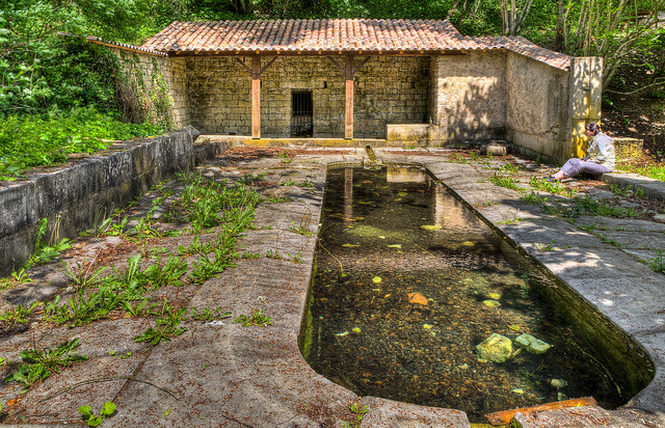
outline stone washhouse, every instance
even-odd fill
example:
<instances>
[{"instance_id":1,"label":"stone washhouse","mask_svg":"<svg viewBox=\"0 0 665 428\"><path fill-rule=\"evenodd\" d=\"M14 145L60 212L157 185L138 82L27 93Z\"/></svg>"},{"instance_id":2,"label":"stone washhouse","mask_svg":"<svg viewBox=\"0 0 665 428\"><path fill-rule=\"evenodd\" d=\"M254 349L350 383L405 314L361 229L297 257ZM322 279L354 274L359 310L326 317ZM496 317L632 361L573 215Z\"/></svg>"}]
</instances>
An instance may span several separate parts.
<instances>
[{"instance_id":1,"label":"stone washhouse","mask_svg":"<svg viewBox=\"0 0 665 428\"><path fill-rule=\"evenodd\" d=\"M471 141L506 140L526 154L557 162L579 153L584 143L582 131L585 123L600 120L602 59L597 57L572 57L539 47L521 37L465 37L446 20L393 20L334 19L330 20L277 20L190 22L174 22L140 46L111 43L90 36L89 41L107 46L122 58L132 54L142 69L147 85L157 73L163 76L172 100L172 114L177 126L191 125L204 134L218 134L246 140L295 138L336 139L336 145L360 145L359 139L379 139L374 144L428 146L450 146Z\"/></svg>"}]
</instances>

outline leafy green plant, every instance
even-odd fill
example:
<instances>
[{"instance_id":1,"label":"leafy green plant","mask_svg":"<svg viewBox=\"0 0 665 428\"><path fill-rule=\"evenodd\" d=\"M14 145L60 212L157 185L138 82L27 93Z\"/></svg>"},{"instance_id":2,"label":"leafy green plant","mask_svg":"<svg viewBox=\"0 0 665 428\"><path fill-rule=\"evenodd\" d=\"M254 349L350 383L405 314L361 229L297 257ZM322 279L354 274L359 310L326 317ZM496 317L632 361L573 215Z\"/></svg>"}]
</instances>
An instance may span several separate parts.
<instances>
[{"instance_id":1,"label":"leafy green plant","mask_svg":"<svg viewBox=\"0 0 665 428\"><path fill-rule=\"evenodd\" d=\"M539 177L532 177L529 183L535 190L542 191L546 191L550 193L564 196L569 197L573 197L576 192L574 189L568 189L566 186L559 182L550 182L543 178Z\"/></svg>"},{"instance_id":2,"label":"leafy green plant","mask_svg":"<svg viewBox=\"0 0 665 428\"><path fill-rule=\"evenodd\" d=\"M296 186L306 188L313 188L314 186L313 182L305 181L297 182L290 178L286 181L281 183L281 186Z\"/></svg>"},{"instance_id":3,"label":"leafy green plant","mask_svg":"<svg viewBox=\"0 0 665 428\"><path fill-rule=\"evenodd\" d=\"M514 178L500 175L496 173L489 180L494 184L498 186L518 191L523 191L526 190L517 184Z\"/></svg>"},{"instance_id":4,"label":"leafy green plant","mask_svg":"<svg viewBox=\"0 0 665 428\"><path fill-rule=\"evenodd\" d=\"M48 220L44 218L40 220L37 226L35 249L32 255L24 266L28 269L35 265L43 264L48 262L59 256L61 252L71 247L69 239L64 238L56 241L59 229L59 219L58 219L49 239L48 243L44 242L43 238L46 232L48 224Z\"/></svg>"},{"instance_id":5,"label":"leafy green plant","mask_svg":"<svg viewBox=\"0 0 665 428\"><path fill-rule=\"evenodd\" d=\"M665 251L661 250L658 250L657 253L656 257L649 262L649 265L653 271L661 273L665 273Z\"/></svg>"},{"instance_id":6,"label":"leafy green plant","mask_svg":"<svg viewBox=\"0 0 665 428\"><path fill-rule=\"evenodd\" d=\"M522 196L521 199L531 205L542 205L547 202L548 198L539 196L536 192L532 192Z\"/></svg>"},{"instance_id":7,"label":"leafy green plant","mask_svg":"<svg viewBox=\"0 0 665 428\"><path fill-rule=\"evenodd\" d=\"M271 202L276 203L280 203L289 202L293 200L292 198L278 195L279 196L272 196L267 198L268 201Z\"/></svg>"},{"instance_id":8,"label":"leafy green plant","mask_svg":"<svg viewBox=\"0 0 665 428\"><path fill-rule=\"evenodd\" d=\"M116 412L116 404L109 401L106 401L103 405L98 416L95 416L92 410L91 406L87 405L79 407L78 411L82 416L85 422L91 427L95 427L101 425L104 420L113 416Z\"/></svg>"},{"instance_id":9,"label":"leafy green plant","mask_svg":"<svg viewBox=\"0 0 665 428\"><path fill-rule=\"evenodd\" d=\"M301 264L305 261L304 260L302 256L300 251L297 255L287 254L287 255L293 263L300 264Z\"/></svg>"},{"instance_id":10,"label":"leafy green plant","mask_svg":"<svg viewBox=\"0 0 665 428\"><path fill-rule=\"evenodd\" d=\"M244 259L252 259L259 258L260 256L258 253L244 252L241 257Z\"/></svg>"},{"instance_id":11,"label":"leafy green plant","mask_svg":"<svg viewBox=\"0 0 665 428\"><path fill-rule=\"evenodd\" d=\"M344 424L350 428L355 428L360 427L363 419L364 415L368 412L369 408L368 406L361 406L357 403L353 403L349 405L349 411L355 415L355 420L352 422Z\"/></svg>"},{"instance_id":12,"label":"leafy green plant","mask_svg":"<svg viewBox=\"0 0 665 428\"><path fill-rule=\"evenodd\" d=\"M82 355L75 350L79 345L79 339L77 338L71 341L65 342L54 349L47 348L43 350L31 349L21 351L19 355L23 361L17 368L15 372L4 379L5 383L15 381L23 384L27 389L36 382L47 378L54 373L59 373L59 368L64 367L68 367L78 361L87 360L88 357Z\"/></svg>"},{"instance_id":13,"label":"leafy green plant","mask_svg":"<svg viewBox=\"0 0 665 428\"><path fill-rule=\"evenodd\" d=\"M594 216L617 217L636 217L638 212L633 208L626 208L615 206L608 200L604 200L598 201L588 196L583 198L575 197L571 200L572 204L566 207L559 204L554 207L544 207L546 212L571 220L575 220L580 216Z\"/></svg>"},{"instance_id":14,"label":"leafy green plant","mask_svg":"<svg viewBox=\"0 0 665 428\"><path fill-rule=\"evenodd\" d=\"M121 306L126 312L132 316L137 317L147 315L154 309L154 305L149 306L150 300L145 298L144 299L138 300L135 304L131 301L125 300L121 301Z\"/></svg>"},{"instance_id":15,"label":"leafy green plant","mask_svg":"<svg viewBox=\"0 0 665 428\"><path fill-rule=\"evenodd\" d=\"M229 312L221 313L222 309L218 308L212 310L208 308L204 308L202 312L193 307L190 311L190 315L193 320L197 321L210 322L215 320L224 319L231 317L233 313Z\"/></svg>"},{"instance_id":16,"label":"leafy green plant","mask_svg":"<svg viewBox=\"0 0 665 428\"><path fill-rule=\"evenodd\" d=\"M534 243L533 246L537 251L543 252L548 251L552 249L555 243L555 239L553 239L551 243L547 244L539 243Z\"/></svg>"},{"instance_id":17,"label":"leafy green plant","mask_svg":"<svg viewBox=\"0 0 665 428\"><path fill-rule=\"evenodd\" d=\"M277 155L281 160L282 163L290 163L295 159L287 152L278 152Z\"/></svg>"},{"instance_id":18,"label":"leafy green plant","mask_svg":"<svg viewBox=\"0 0 665 428\"><path fill-rule=\"evenodd\" d=\"M20 303L14 308L8 310L0 314L0 321L4 324L2 328L10 328L19 323L24 324L28 323L31 313L39 304L39 302L35 302L28 308L24 308Z\"/></svg>"},{"instance_id":19,"label":"leafy green plant","mask_svg":"<svg viewBox=\"0 0 665 428\"><path fill-rule=\"evenodd\" d=\"M266 327L272 324L271 318L265 314L263 309L258 309L252 308L249 315L242 314L234 318L233 323L241 324L246 327L254 325Z\"/></svg>"},{"instance_id":20,"label":"leafy green plant","mask_svg":"<svg viewBox=\"0 0 665 428\"><path fill-rule=\"evenodd\" d=\"M101 267L93 272L92 268L94 264L94 259L86 265L78 261L76 267L72 269L65 265L65 273L69 278L74 287L78 288L89 287L93 286L101 281L101 275L106 271L106 267Z\"/></svg>"},{"instance_id":21,"label":"leafy green plant","mask_svg":"<svg viewBox=\"0 0 665 428\"><path fill-rule=\"evenodd\" d=\"M218 235L213 245L206 246L198 252L200 255L199 259L192 263L193 269L189 276L193 279L195 283L201 283L215 276L230 267L236 267L232 260L240 255L235 250L236 238L230 233L224 231Z\"/></svg>"},{"instance_id":22,"label":"leafy green plant","mask_svg":"<svg viewBox=\"0 0 665 428\"><path fill-rule=\"evenodd\" d=\"M61 324L71 323L70 328L101 319L106 318L111 311L116 310L126 297L125 295L119 294L108 288L103 288L94 292L86 293L83 288L79 288L70 299L61 306L57 306L60 300L59 294L53 301L45 305L45 319Z\"/></svg>"},{"instance_id":23,"label":"leafy green plant","mask_svg":"<svg viewBox=\"0 0 665 428\"><path fill-rule=\"evenodd\" d=\"M156 258L156 262L148 267L143 271L143 275L148 284L153 288L159 288L168 285L182 286L184 283L180 278L186 274L188 265L186 261L176 256L169 256L165 264L162 263L163 256L160 253Z\"/></svg>"},{"instance_id":24,"label":"leafy green plant","mask_svg":"<svg viewBox=\"0 0 665 428\"><path fill-rule=\"evenodd\" d=\"M156 319L157 328L150 327L141 335L135 337L134 340L138 342L150 342L154 347L162 341L169 341L174 337L178 336L184 333L188 329L185 327L178 327L187 311L187 308L176 310L170 306L165 301L162 308L162 316Z\"/></svg>"},{"instance_id":25,"label":"leafy green plant","mask_svg":"<svg viewBox=\"0 0 665 428\"><path fill-rule=\"evenodd\" d=\"M266 315L263 307L265 303L266 298L260 295L257 299L258 303L258 308L250 308L250 314L248 315L243 314L238 316L233 319L233 323L236 324L236 323L241 324L246 327L254 325L266 327L272 324L272 318Z\"/></svg>"},{"instance_id":26,"label":"leafy green plant","mask_svg":"<svg viewBox=\"0 0 665 428\"><path fill-rule=\"evenodd\" d=\"M273 259L282 259L282 257L279 252L280 251L276 250L269 249L267 250L266 251L266 257Z\"/></svg>"},{"instance_id":27,"label":"leafy green plant","mask_svg":"<svg viewBox=\"0 0 665 428\"><path fill-rule=\"evenodd\" d=\"M19 283L25 283L33 281L29 278L28 271L29 269L25 266L21 266L18 270L12 271L11 275L14 280Z\"/></svg>"}]
</instances>

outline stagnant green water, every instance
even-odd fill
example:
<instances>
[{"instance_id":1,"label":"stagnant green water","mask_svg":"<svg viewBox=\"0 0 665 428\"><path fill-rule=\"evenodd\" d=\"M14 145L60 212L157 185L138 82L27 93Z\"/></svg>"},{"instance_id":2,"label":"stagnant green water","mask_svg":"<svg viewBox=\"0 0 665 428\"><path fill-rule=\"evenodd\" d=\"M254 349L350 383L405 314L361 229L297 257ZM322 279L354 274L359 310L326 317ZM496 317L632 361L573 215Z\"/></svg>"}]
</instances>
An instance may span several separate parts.
<instances>
[{"instance_id":1,"label":"stagnant green water","mask_svg":"<svg viewBox=\"0 0 665 428\"><path fill-rule=\"evenodd\" d=\"M470 421L480 421L485 413L540 404L570 398L593 396L603 407L612 408L624 403L630 397L622 397L598 357L571 328L567 319L556 313L539 291L554 285L539 269L493 232L470 211L419 168L389 167L377 171L338 167L329 169L317 262L309 310L310 320L304 340L305 356L317 372L363 396L370 395L422 405L459 409L467 412ZM523 350L502 363L480 362L475 347L494 332L513 340L525 332L553 346L543 354L534 354ZM420 303L409 303L423 296Z\"/></svg>"}]
</instances>

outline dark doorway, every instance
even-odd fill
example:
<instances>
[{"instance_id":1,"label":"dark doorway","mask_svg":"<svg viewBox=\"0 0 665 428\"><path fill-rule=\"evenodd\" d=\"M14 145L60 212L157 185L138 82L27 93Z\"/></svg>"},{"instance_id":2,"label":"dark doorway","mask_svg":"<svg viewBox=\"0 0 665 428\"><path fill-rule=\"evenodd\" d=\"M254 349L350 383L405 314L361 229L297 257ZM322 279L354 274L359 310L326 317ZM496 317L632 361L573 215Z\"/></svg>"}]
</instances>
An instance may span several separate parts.
<instances>
[{"instance_id":1,"label":"dark doorway","mask_svg":"<svg viewBox=\"0 0 665 428\"><path fill-rule=\"evenodd\" d=\"M292 105L291 128L291 137L313 137L313 112L312 91L294 91L292 94Z\"/></svg>"}]
</instances>

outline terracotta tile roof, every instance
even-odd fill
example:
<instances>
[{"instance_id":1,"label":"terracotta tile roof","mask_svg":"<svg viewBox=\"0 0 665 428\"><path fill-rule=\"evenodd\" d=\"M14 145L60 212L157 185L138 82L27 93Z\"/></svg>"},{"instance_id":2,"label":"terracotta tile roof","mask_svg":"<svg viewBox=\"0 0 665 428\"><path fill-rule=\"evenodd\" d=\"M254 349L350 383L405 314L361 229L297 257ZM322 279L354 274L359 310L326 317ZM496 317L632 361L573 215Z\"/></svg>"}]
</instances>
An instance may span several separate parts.
<instances>
[{"instance_id":1,"label":"terracotta tile roof","mask_svg":"<svg viewBox=\"0 0 665 428\"><path fill-rule=\"evenodd\" d=\"M358 51L398 51L411 52L423 50L462 50L483 48L474 41L461 35L448 20L377 20L355 19L335 19L331 20L275 20L196 22L174 22L146 42L142 47L167 52L181 51L214 52L291 52L316 53L320 51L341 52Z\"/></svg>"},{"instance_id":2,"label":"terracotta tile roof","mask_svg":"<svg viewBox=\"0 0 665 428\"><path fill-rule=\"evenodd\" d=\"M497 37L493 38L496 47L500 47L531 58L540 61L553 67L566 70L570 67L571 57L562 53L543 48L533 43L522 37L507 37Z\"/></svg>"},{"instance_id":3,"label":"terracotta tile roof","mask_svg":"<svg viewBox=\"0 0 665 428\"><path fill-rule=\"evenodd\" d=\"M422 53L499 49L506 49L535 59L557 68L568 69L571 57L539 47L520 37L464 37L448 20L406 20L326 19L320 20L267 20L245 21L174 22L159 33L146 41L141 48L171 54L196 54L302 53L306 54L332 52L377 53Z\"/></svg>"},{"instance_id":4,"label":"terracotta tile roof","mask_svg":"<svg viewBox=\"0 0 665 428\"><path fill-rule=\"evenodd\" d=\"M158 56L169 56L165 53L160 51L153 50L148 48L135 46L123 43L104 41L98 37L92 36L87 36L86 39L89 42L109 47L117 48L123 50L138 52Z\"/></svg>"}]
</instances>

